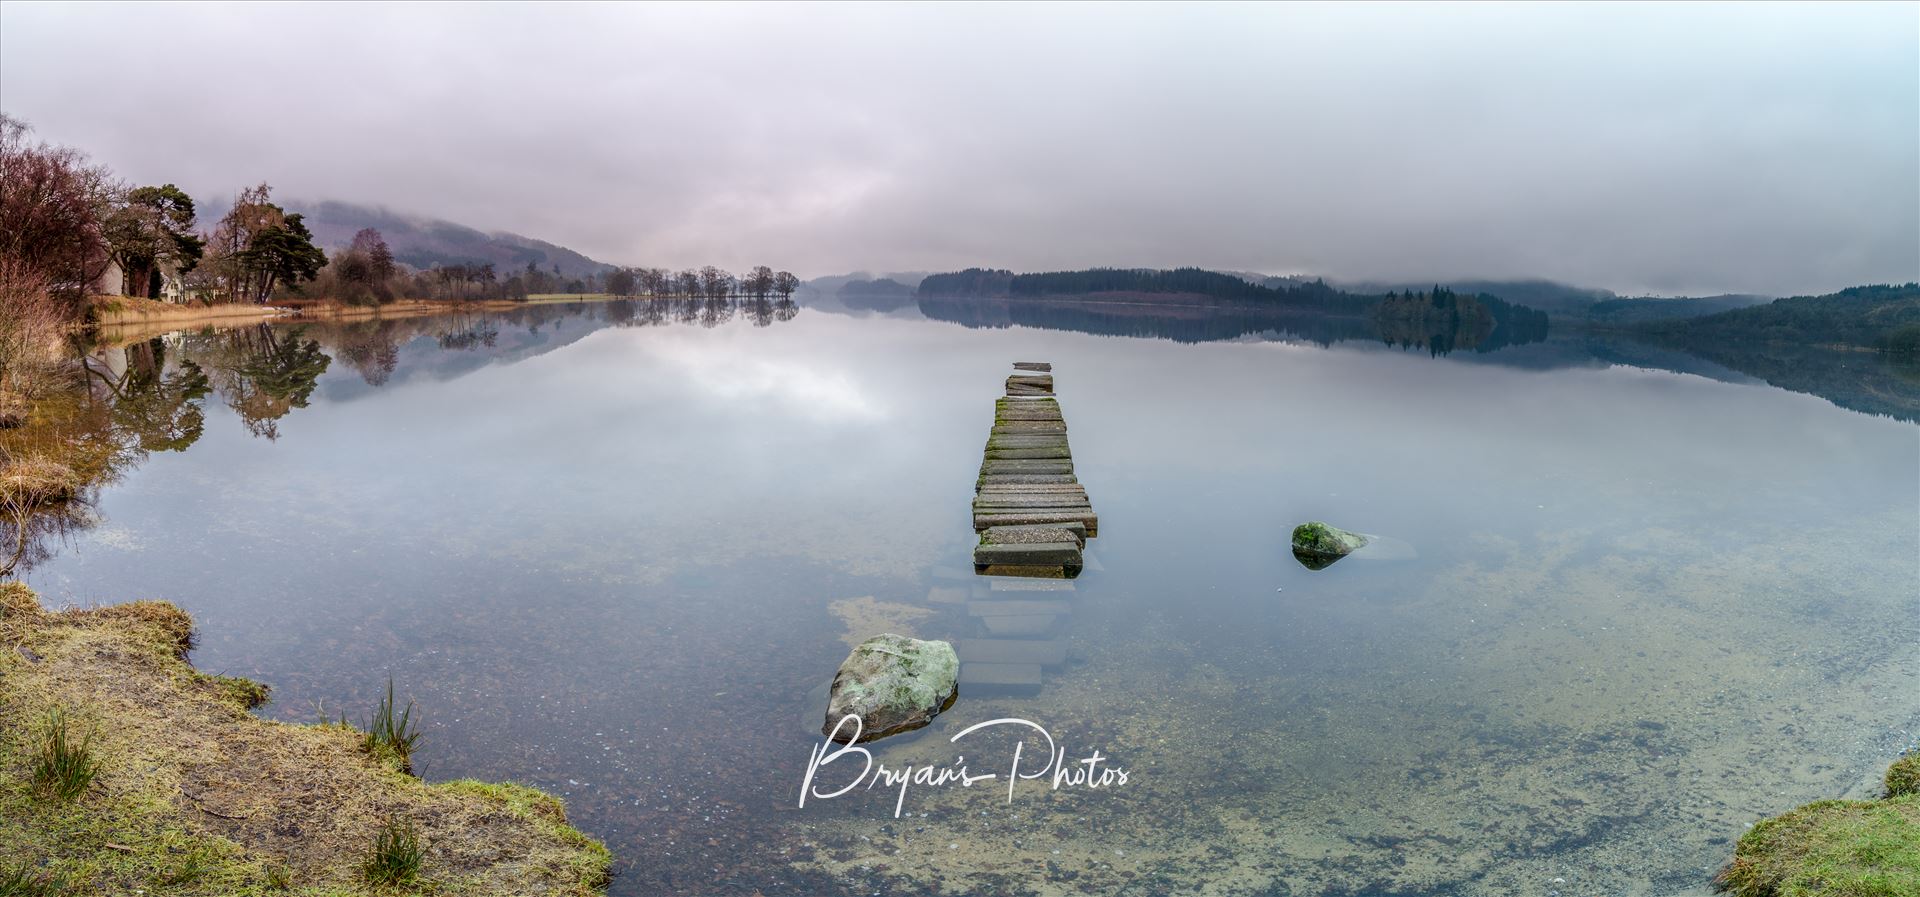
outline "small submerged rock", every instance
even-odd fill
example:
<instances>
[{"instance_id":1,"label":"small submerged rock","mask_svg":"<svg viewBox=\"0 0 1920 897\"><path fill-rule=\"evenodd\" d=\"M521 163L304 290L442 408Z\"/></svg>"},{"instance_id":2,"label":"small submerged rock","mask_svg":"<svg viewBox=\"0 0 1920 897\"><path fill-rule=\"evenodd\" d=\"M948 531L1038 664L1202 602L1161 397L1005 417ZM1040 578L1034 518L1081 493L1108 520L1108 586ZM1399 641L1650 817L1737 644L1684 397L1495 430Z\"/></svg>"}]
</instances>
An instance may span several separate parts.
<instances>
[{"instance_id":1,"label":"small submerged rock","mask_svg":"<svg viewBox=\"0 0 1920 897\"><path fill-rule=\"evenodd\" d=\"M946 641L916 639L891 633L875 636L860 643L841 664L832 683L822 734L832 738L845 715L858 715L861 725L858 741L866 742L925 726L957 698L959 663L954 647ZM854 724L848 723L837 736L841 741L851 736Z\"/></svg>"},{"instance_id":2,"label":"small submerged rock","mask_svg":"<svg viewBox=\"0 0 1920 897\"><path fill-rule=\"evenodd\" d=\"M1314 570L1322 569L1368 544L1371 539L1365 535L1340 529L1318 521L1311 521L1297 526L1292 533L1291 547L1295 556L1304 566Z\"/></svg>"}]
</instances>

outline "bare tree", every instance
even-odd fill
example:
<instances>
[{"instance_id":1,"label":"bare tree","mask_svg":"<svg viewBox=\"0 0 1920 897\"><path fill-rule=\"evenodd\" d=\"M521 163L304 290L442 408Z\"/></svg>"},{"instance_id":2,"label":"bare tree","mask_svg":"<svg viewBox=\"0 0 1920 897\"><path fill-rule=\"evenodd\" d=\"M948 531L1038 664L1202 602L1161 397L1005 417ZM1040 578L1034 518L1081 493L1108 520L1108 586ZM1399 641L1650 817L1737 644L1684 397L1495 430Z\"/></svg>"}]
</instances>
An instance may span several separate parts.
<instances>
[{"instance_id":1,"label":"bare tree","mask_svg":"<svg viewBox=\"0 0 1920 897\"><path fill-rule=\"evenodd\" d=\"M62 300L63 311L71 316L79 313L86 290L107 268L110 259L102 231L101 214L108 208L113 185L107 169L89 165L84 155L75 149L28 143L29 127L19 120L0 114L0 259L20 264L46 278L48 288Z\"/></svg>"},{"instance_id":2,"label":"bare tree","mask_svg":"<svg viewBox=\"0 0 1920 897\"><path fill-rule=\"evenodd\" d=\"M744 281L744 291L751 297L757 299L765 299L774 287L775 273L767 266L762 265L754 267Z\"/></svg>"},{"instance_id":3,"label":"bare tree","mask_svg":"<svg viewBox=\"0 0 1920 897\"><path fill-rule=\"evenodd\" d=\"M773 287L783 300L789 300L798 287L801 281L794 275L786 271L780 271L774 277Z\"/></svg>"},{"instance_id":4,"label":"bare tree","mask_svg":"<svg viewBox=\"0 0 1920 897\"><path fill-rule=\"evenodd\" d=\"M725 300L732 292L734 279L730 273L710 265L702 268L699 275L701 293L710 300Z\"/></svg>"},{"instance_id":5,"label":"bare tree","mask_svg":"<svg viewBox=\"0 0 1920 897\"><path fill-rule=\"evenodd\" d=\"M633 296L637 278L634 270L630 268L620 267L609 273L606 282L606 290L609 294L619 297Z\"/></svg>"}]
</instances>

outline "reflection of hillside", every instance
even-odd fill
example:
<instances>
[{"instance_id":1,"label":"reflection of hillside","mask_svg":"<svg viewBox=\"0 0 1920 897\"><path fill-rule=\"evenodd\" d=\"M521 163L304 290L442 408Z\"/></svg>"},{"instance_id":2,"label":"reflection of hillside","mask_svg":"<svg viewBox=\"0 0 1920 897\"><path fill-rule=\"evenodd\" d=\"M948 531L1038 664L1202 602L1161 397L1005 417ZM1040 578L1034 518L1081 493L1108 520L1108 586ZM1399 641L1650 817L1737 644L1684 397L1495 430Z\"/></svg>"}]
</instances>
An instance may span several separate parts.
<instances>
[{"instance_id":1,"label":"reflection of hillside","mask_svg":"<svg viewBox=\"0 0 1920 897\"><path fill-rule=\"evenodd\" d=\"M976 328L1032 327L1102 335L1166 339L1189 343L1227 340L1269 334L1327 345L1344 340L1378 340L1376 329L1366 319L1331 316L1317 313L1248 308L1208 302L1202 299L1140 302L1100 298L1070 299L991 299L922 297L917 304L926 317Z\"/></svg>"},{"instance_id":2,"label":"reflection of hillside","mask_svg":"<svg viewBox=\"0 0 1920 897\"><path fill-rule=\"evenodd\" d=\"M1817 396L1843 408L1920 424L1920 363L1910 360L1897 360L1875 352L1834 350L1778 344L1729 344L1725 345L1687 346L1687 350L1718 364L1781 389Z\"/></svg>"},{"instance_id":3,"label":"reflection of hillside","mask_svg":"<svg viewBox=\"0 0 1920 897\"><path fill-rule=\"evenodd\" d=\"M1920 423L1920 364L1899 364L1875 353L1835 351L1777 345L1696 347L1636 340L1621 334L1572 331L1544 339L1504 342L1489 338L1481 324L1472 336L1479 343L1469 346L1428 331L1426 323L1390 322L1385 336L1378 320L1253 308L1194 297L1156 296L1147 301L1126 301L1104 297L995 299L922 297L918 307L926 317L974 328L1030 327L1111 336L1164 339L1190 343L1244 339L1295 339L1328 346L1341 342L1382 343L1465 361L1536 370L1619 365L1691 374L1731 383L1765 383L1777 388L1819 396L1842 408Z\"/></svg>"},{"instance_id":4,"label":"reflection of hillside","mask_svg":"<svg viewBox=\"0 0 1920 897\"><path fill-rule=\"evenodd\" d=\"M1516 344L1536 342L1546 337L1544 328L1513 338L1486 313L1430 319L1421 315L1357 317L1296 308L1276 308L1267 303L1223 301L1215 298L1181 294L1104 294L1079 297L1017 298L921 297L918 307L926 317L977 327L1025 326L1105 335L1168 339L1184 343L1239 339L1251 336L1303 340L1325 346L1344 341L1375 342L1441 356L1456 351L1489 352Z\"/></svg>"}]
</instances>

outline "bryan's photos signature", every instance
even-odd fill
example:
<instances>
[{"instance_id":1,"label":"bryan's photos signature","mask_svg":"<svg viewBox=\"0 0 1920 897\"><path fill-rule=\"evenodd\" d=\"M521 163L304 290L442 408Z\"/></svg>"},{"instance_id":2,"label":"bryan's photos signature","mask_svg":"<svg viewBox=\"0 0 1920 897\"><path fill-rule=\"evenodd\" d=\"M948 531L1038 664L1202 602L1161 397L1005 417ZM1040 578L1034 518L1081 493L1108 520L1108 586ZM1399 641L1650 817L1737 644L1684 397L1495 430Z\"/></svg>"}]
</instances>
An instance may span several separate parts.
<instances>
[{"instance_id":1,"label":"bryan's photos signature","mask_svg":"<svg viewBox=\"0 0 1920 897\"><path fill-rule=\"evenodd\" d=\"M1002 777L1000 773L970 773L963 754L947 765L909 765L896 769L875 761L871 751L856 744L863 725L859 717L851 714L843 717L824 742L813 749L802 784L799 806L804 808L809 798L824 800L879 786L898 789L894 816L901 816L909 786L949 787L955 784L966 787ZM1005 775L1008 802L1012 801L1018 781L1046 778L1052 789L1070 788L1101 789L1127 784L1128 770L1108 764L1109 758L1096 751L1070 764L1065 747L1059 746L1043 726L1021 718L1000 718L972 725L952 736L949 741L956 744L972 733L996 727L1026 727L1045 740L1047 755L1043 763L1026 753L1024 740L1015 743ZM830 791L815 782L826 766L854 756L862 765L850 782ZM851 721L851 731L843 734Z\"/></svg>"}]
</instances>

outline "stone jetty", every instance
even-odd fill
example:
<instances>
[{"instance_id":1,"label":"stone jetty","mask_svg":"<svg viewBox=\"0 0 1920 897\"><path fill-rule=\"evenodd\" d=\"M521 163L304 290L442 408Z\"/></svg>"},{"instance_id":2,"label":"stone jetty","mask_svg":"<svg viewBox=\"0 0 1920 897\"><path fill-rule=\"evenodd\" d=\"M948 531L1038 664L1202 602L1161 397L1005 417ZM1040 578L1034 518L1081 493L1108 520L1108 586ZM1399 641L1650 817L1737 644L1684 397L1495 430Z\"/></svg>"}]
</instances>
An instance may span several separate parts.
<instances>
[{"instance_id":1,"label":"stone jetty","mask_svg":"<svg viewBox=\"0 0 1920 897\"><path fill-rule=\"evenodd\" d=\"M1043 362L1015 362L1015 372L1005 380L1006 395L996 402L994 423L986 445L973 500L973 523L981 538L973 553L977 571L998 575L1070 578L1081 571L1086 540L1097 535L1097 519L1083 486L1077 481L1064 417L1055 394L1051 364Z\"/></svg>"}]
</instances>

